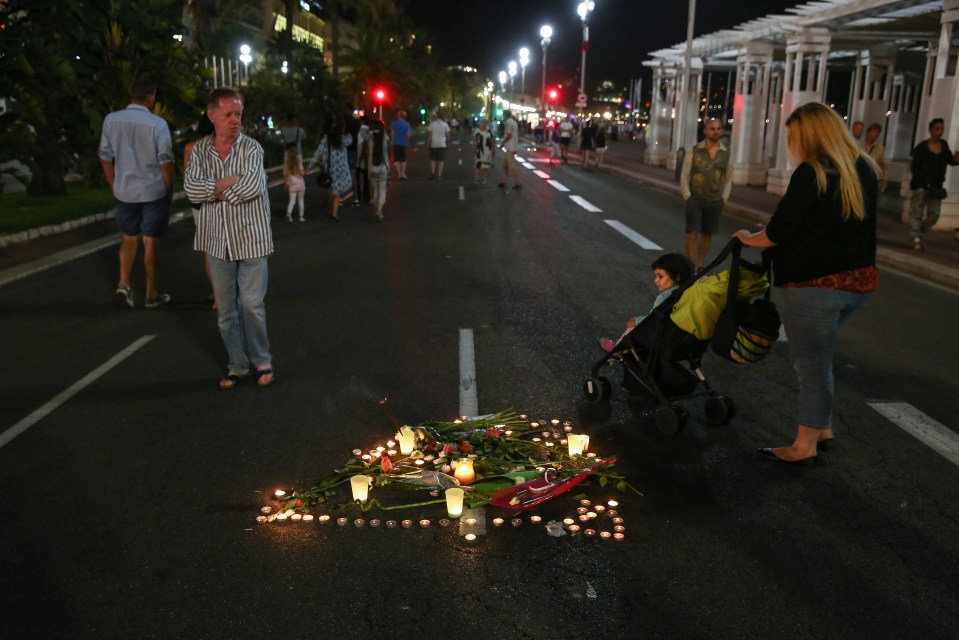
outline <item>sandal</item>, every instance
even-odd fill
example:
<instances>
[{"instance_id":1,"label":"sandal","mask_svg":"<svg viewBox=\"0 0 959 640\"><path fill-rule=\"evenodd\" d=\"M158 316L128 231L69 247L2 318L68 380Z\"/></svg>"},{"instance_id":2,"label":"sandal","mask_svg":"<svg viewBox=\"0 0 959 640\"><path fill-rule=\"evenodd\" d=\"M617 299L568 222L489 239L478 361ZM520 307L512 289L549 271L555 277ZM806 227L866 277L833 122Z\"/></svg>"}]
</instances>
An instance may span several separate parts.
<instances>
[{"instance_id":1,"label":"sandal","mask_svg":"<svg viewBox=\"0 0 959 640\"><path fill-rule=\"evenodd\" d=\"M241 381L241 377L236 374L228 373L223 378L219 379L218 384L220 390L230 390L239 385Z\"/></svg>"},{"instance_id":2,"label":"sandal","mask_svg":"<svg viewBox=\"0 0 959 640\"><path fill-rule=\"evenodd\" d=\"M267 368L260 370L256 370L253 375L256 380L257 385L261 387L266 387L273 383L275 377L273 368Z\"/></svg>"}]
</instances>

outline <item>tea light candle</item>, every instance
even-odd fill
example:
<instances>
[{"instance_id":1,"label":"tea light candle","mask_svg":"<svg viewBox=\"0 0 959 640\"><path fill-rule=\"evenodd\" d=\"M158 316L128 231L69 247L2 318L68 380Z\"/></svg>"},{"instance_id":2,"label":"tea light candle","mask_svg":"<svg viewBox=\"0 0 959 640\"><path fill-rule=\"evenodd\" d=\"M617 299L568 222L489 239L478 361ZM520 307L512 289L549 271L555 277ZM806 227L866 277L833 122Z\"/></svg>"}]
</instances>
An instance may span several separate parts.
<instances>
[{"instance_id":1,"label":"tea light candle","mask_svg":"<svg viewBox=\"0 0 959 640\"><path fill-rule=\"evenodd\" d=\"M564 431L568 433L572 431L573 427L573 424L569 421L564 421L563 423L563 427Z\"/></svg>"},{"instance_id":2,"label":"tea light candle","mask_svg":"<svg viewBox=\"0 0 959 640\"><path fill-rule=\"evenodd\" d=\"M280 513L276 514L276 520L282 523L284 523L287 521L288 517L286 513Z\"/></svg>"},{"instance_id":3,"label":"tea light candle","mask_svg":"<svg viewBox=\"0 0 959 640\"><path fill-rule=\"evenodd\" d=\"M387 520L385 524L387 528L395 528L397 525L397 521L395 520Z\"/></svg>"},{"instance_id":4,"label":"tea light candle","mask_svg":"<svg viewBox=\"0 0 959 640\"><path fill-rule=\"evenodd\" d=\"M578 516L578 519L582 522L586 522L589 520L589 516L585 514L582 514Z\"/></svg>"},{"instance_id":5,"label":"tea light candle","mask_svg":"<svg viewBox=\"0 0 959 640\"><path fill-rule=\"evenodd\" d=\"M422 528L426 528L430 526L431 522L427 519L423 519L419 521L419 523Z\"/></svg>"},{"instance_id":6,"label":"tea light candle","mask_svg":"<svg viewBox=\"0 0 959 640\"><path fill-rule=\"evenodd\" d=\"M595 512L600 513L604 512L606 509L606 507L602 505L595 505L594 510Z\"/></svg>"},{"instance_id":7,"label":"tea light candle","mask_svg":"<svg viewBox=\"0 0 959 640\"><path fill-rule=\"evenodd\" d=\"M618 506L620 506L619 505L618 501L614 500L610 500L606 503L610 508L614 508Z\"/></svg>"},{"instance_id":8,"label":"tea light candle","mask_svg":"<svg viewBox=\"0 0 959 640\"><path fill-rule=\"evenodd\" d=\"M588 518L592 519L597 517L597 513L595 512L589 511L591 512L587 512L586 514Z\"/></svg>"},{"instance_id":9,"label":"tea light candle","mask_svg":"<svg viewBox=\"0 0 959 640\"><path fill-rule=\"evenodd\" d=\"M553 447L554 445L554 443L550 441L546 441L548 442L545 442L545 446L548 447Z\"/></svg>"},{"instance_id":10,"label":"tea light candle","mask_svg":"<svg viewBox=\"0 0 959 640\"><path fill-rule=\"evenodd\" d=\"M330 520L330 516L323 514L325 515L320 515L317 519L317 521L321 524L325 524Z\"/></svg>"},{"instance_id":11,"label":"tea light candle","mask_svg":"<svg viewBox=\"0 0 959 640\"><path fill-rule=\"evenodd\" d=\"M386 444L391 449L395 447L397 443L393 440L389 440Z\"/></svg>"},{"instance_id":12,"label":"tea light candle","mask_svg":"<svg viewBox=\"0 0 959 640\"><path fill-rule=\"evenodd\" d=\"M599 535L600 537L601 538L607 540L611 538L612 534L608 531L601 531Z\"/></svg>"},{"instance_id":13,"label":"tea light candle","mask_svg":"<svg viewBox=\"0 0 959 640\"><path fill-rule=\"evenodd\" d=\"M571 518L565 518L563 521L564 525L568 526L573 525L575 521Z\"/></svg>"},{"instance_id":14,"label":"tea light candle","mask_svg":"<svg viewBox=\"0 0 959 640\"><path fill-rule=\"evenodd\" d=\"M615 525L613 528L615 532L619 532L620 533L625 532L625 526L621 525Z\"/></svg>"},{"instance_id":15,"label":"tea light candle","mask_svg":"<svg viewBox=\"0 0 959 640\"><path fill-rule=\"evenodd\" d=\"M596 453L590 452L591 453L587 453L586 456L588 458L594 458L596 457ZM588 440L587 443L588 445Z\"/></svg>"},{"instance_id":16,"label":"tea light candle","mask_svg":"<svg viewBox=\"0 0 959 640\"><path fill-rule=\"evenodd\" d=\"M471 526L475 525L477 523L477 519L475 518L466 518L464 521L466 525Z\"/></svg>"},{"instance_id":17,"label":"tea light candle","mask_svg":"<svg viewBox=\"0 0 959 640\"><path fill-rule=\"evenodd\" d=\"M362 455L362 451L359 449L354 449L352 452L354 456L354 457L358 457Z\"/></svg>"},{"instance_id":18,"label":"tea light candle","mask_svg":"<svg viewBox=\"0 0 959 640\"><path fill-rule=\"evenodd\" d=\"M613 509L611 509L607 511L607 515L612 518L613 517L617 517L618 515L618 511Z\"/></svg>"},{"instance_id":19,"label":"tea light candle","mask_svg":"<svg viewBox=\"0 0 959 640\"><path fill-rule=\"evenodd\" d=\"M535 515L530 517L530 522L534 523L540 523L542 519L541 516Z\"/></svg>"},{"instance_id":20,"label":"tea light candle","mask_svg":"<svg viewBox=\"0 0 959 640\"><path fill-rule=\"evenodd\" d=\"M476 534L471 533L464 535L465 540L469 541L471 542L476 540Z\"/></svg>"},{"instance_id":21,"label":"tea light candle","mask_svg":"<svg viewBox=\"0 0 959 640\"><path fill-rule=\"evenodd\" d=\"M560 424L560 420L557 418L555 418L550 421L550 422L553 426L557 426Z\"/></svg>"},{"instance_id":22,"label":"tea light candle","mask_svg":"<svg viewBox=\"0 0 959 640\"><path fill-rule=\"evenodd\" d=\"M524 421L528 419L528 414L519 414L519 419Z\"/></svg>"},{"instance_id":23,"label":"tea light candle","mask_svg":"<svg viewBox=\"0 0 959 640\"><path fill-rule=\"evenodd\" d=\"M267 514L271 513L272 509L273 508L269 506L265 506L261 508L261 513L266 514Z\"/></svg>"},{"instance_id":24,"label":"tea light candle","mask_svg":"<svg viewBox=\"0 0 959 640\"><path fill-rule=\"evenodd\" d=\"M407 529L411 528L413 523L413 521L408 519L404 519L401 523L402 528Z\"/></svg>"},{"instance_id":25,"label":"tea light candle","mask_svg":"<svg viewBox=\"0 0 959 640\"><path fill-rule=\"evenodd\" d=\"M363 527L365 524L365 520L360 518L354 520L354 526L358 528Z\"/></svg>"},{"instance_id":26,"label":"tea light candle","mask_svg":"<svg viewBox=\"0 0 959 640\"><path fill-rule=\"evenodd\" d=\"M445 491L445 495L448 514L450 518L459 518L462 514L463 508L464 490L457 487L451 487Z\"/></svg>"},{"instance_id":27,"label":"tea light candle","mask_svg":"<svg viewBox=\"0 0 959 640\"><path fill-rule=\"evenodd\" d=\"M623 524L624 520L620 517L613 517L611 521L615 524Z\"/></svg>"},{"instance_id":28,"label":"tea light candle","mask_svg":"<svg viewBox=\"0 0 959 640\"><path fill-rule=\"evenodd\" d=\"M274 492L274 497L278 500L283 500L288 499L287 491L283 490L284 489L279 489Z\"/></svg>"},{"instance_id":29,"label":"tea light candle","mask_svg":"<svg viewBox=\"0 0 959 640\"><path fill-rule=\"evenodd\" d=\"M256 521L259 523L266 523L268 519L267 516L261 515L256 517Z\"/></svg>"},{"instance_id":30,"label":"tea light candle","mask_svg":"<svg viewBox=\"0 0 959 640\"><path fill-rule=\"evenodd\" d=\"M296 513L295 513L290 516L290 520L293 521L298 521L302 520L302 514Z\"/></svg>"},{"instance_id":31,"label":"tea light candle","mask_svg":"<svg viewBox=\"0 0 959 640\"><path fill-rule=\"evenodd\" d=\"M551 432L547 431L545 431L541 432L541 434L544 438L548 438L552 435Z\"/></svg>"},{"instance_id":32,"label":"tea light candle","mask_svg":"<svg viewBox=\"0 0 959 640\"><path fill-rule=\"evenodd\" d=\"M438 522L440 526L444 528L448 527L451 523L451 521L447 519L440 519Z\"/></svg>"},{"instance_id":33,"label":"tea light candle","mask_svg":"<svg viewBox=\"0 0 959 640\"><path fill-rule=\"evenodd\" d=\"M422 459L416 459L413 463L417 466L421 466L425 464L425 461Z\"/></svg>"},{"instance_id":34,"label":"tea light candle","mask_svg":"<svg viewBox=\"0 0 959 640\"><path fill-rule=\"evenodd\" d=\"M596 535L596 531L592 529L586 529L583 533L585 534L584 535L588 537L592 537Z\"/></svg>"},{"instance_id":35,"label":"tea light candle","mask_svg":"<svg viewBox=\"0 0 959 640\"><path fill-rule=\"evenodd\" d=\"M564 446L568 446L568 440L564 438L560 440L560 445Z\"/></svg>"},{"instance_id":36,"label":"tea light candle","mask_svg":"<svg viewBox=\"0 0 959 640\"><path fill-rule=\"evenodd\" d=\"M494 526L500 526L504 523L504 519L500 517L495 517L497 518L493 518L492 522Z\"/></svg>"},{"instance_id":37,"label":"tea light candle","mask_svg":"<svg viewBox=\"0 0 959 640\"><path fill-rule=\"evenodd\" d=\"M580 505L584 507L587 507L591 505L591 501L587 499L584 499L580 500Z\"/></svg>"},{"instance_id":38,"label":"tea light candle","mask_svg":"<svg viewBox=\"0 0 959 640\"><path fill-rule=\"evenodd\" d=\"M377 519L371 519L369 522L369 526L373 528L378 528L381 524L381 520Z\"/></svg>"},{"instance_id":39,"label":"tea light candle","mask_svg":"<svg viewBox=\"0 0 959 640\"><path fill-rule=\"evenodd\" d=\"M345 517L339 517L341 518L337 518L337 525L341 527L345 526L348 522L348 519Z\"/></svg>"},{"instance_id":40,"label":"tea light candle","mask_svg":"<svg viewBox=\"0 0 959 640\"><path fill-rule=\"evenodd\" d=\"M304 514L302 518L303 522L307 522L312 523L314 522L314 516L311 514Z\"/></svg>"},{"instance_id":41,"label":"tea light candle","mask_svg":"<svg viewBox=\"0 0 959 640\"><path fill-rule=\"evenodd\" d=\"M387 452L391 457L396 456L397 452L397 450L395 449L389 449Z\"/></svg>"},{"instance_id":42,"label":"tea light candle","mask_svg":"<svg viewBox=\"0 0 959 640\"><path fill-rule=\"evenodd\" d=\"M537 443L542 441L542 439L538 437L534 437L533 439L532 437L532 442L536 442Z\"/></svg>"},{"instance_id":43,"label":"tea light candle","mask_svg":"<svg viewBox=\"0 0 959 640\"><path fill-rule=\"evenodd\" d=\"M582 528L578 525L574 524L569 526L568 530L573 534L574 534L578 533L581 529Z\"/></svg>"},{"instance_id":44,"label":"tea light candle","mask_svg":"<svg viewBox=\"0 0 959 640\"><path fill-rule=\"evenodd\" d=\"M361 457L361 458L364 462L368 462L371 460L371 456L368 454L363 454Z\"/></svg>"},{"instance_id":45,"label":"tea light candle","mask_svg":"<svg viewBox=\"0 0 959 640\"><path fill-rule=\"evenodd\" d=\"M515 527L521 526L523 521L519 518L514 518L512 519L511 520L511 524Z\"/></svg>"},{"instance_id":46,"label":"tea light candle","mask_svg":"<svg viewBox=\"0 0 959 640\"><path fill-rule=\"evenodd\" d=\"M625 538L625 534L623 533L618 532L613 534L613 536L614 540L619 541L623 541Z\"/></svg>"}]
</instances>

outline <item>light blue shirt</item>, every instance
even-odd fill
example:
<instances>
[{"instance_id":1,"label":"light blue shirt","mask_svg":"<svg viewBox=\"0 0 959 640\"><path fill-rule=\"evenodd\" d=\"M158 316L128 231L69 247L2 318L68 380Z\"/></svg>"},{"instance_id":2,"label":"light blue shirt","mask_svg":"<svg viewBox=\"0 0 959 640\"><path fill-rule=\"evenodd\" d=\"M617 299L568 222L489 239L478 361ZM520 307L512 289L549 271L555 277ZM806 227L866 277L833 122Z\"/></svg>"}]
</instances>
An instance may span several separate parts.
<instances>
[{"instance_id":1,"label":"light blue shirt","mask_svg":"<svg viewBox=\"0 0 959 640\"><path fill-rule=\"evenodd\" d=\"M115 162L114 196L120 201L130 203L152 202L167 196L167 189L160 165L174 163L174 156L169 128L165 120L153 114L144 105L130 104L123 110L108 114L104 120L98 155L102 160Z\"/></svg>"}]
</instances>

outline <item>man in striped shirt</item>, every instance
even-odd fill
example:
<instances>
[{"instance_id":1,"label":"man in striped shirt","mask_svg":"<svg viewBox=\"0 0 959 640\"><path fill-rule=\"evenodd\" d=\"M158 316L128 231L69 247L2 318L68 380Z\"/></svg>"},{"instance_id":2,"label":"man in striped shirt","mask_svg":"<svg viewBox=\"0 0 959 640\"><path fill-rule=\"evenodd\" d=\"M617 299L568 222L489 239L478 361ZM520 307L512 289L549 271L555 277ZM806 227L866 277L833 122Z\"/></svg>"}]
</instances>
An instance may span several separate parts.
<instances>
[{"instance_id":1,"label":"man in striped shirt","mask_svg":"<svg viewBox=\"0 0 959 640\"><path fill-rule=\"evenodd\" d=\"M234 89L218 88L210 93L207 114L214 126L214 135L200 140L195 147L185 174L184 188L190 201L203 204L196 218L197 229L194 248L207 254L218 313L219 328L229 359L226 375L218 381L221 390L233 389L251 371L259 386L268 386L274 379L267 329L264 299L268 280L268 257L273 251L270 214L262 147L254 140L241 133L242 98Z\"/></svg>"}]
</instances>

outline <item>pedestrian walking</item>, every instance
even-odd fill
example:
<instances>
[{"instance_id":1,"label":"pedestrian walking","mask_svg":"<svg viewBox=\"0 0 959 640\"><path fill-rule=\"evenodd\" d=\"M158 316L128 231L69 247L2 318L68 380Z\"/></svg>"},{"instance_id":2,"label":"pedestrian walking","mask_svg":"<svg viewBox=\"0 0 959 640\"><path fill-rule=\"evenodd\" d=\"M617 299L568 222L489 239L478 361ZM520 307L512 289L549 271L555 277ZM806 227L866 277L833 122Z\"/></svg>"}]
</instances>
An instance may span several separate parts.
<instances>
[{"instance_id":1,"label":"pedestrian walking","mask_svg":"<svg viewBox=\"0 0 959 640\"><path fill-rule=\"evenodd\" d=\"M944 119L935 117L928 125L929 138L919 143L912 151L910 188L911 192L909 220L914 250L919 251L925 249L921 237L938 222L940 216L941 202L948 195L943 186L947 166L959 164L959 151L952 153L947 142L942 137L944 130Z\"/></svg>"},{"instance_id":2,"label":"pedestrian walking","mask_svg":"<svg viewBox=\"0 0 959 640\"><path fill-rule=\"evenodd\" d=\"M385 131L385 123L379 119L371 119L370 124L370 134L364 142L364 154L366 161L367 173L371 188L372 202L375 208L374 217L379 223L384 221L383 208L385 204L390 171L389 150L389 137Z\"/></svg>"},{"instance_id":3,"label":"pedestrian walking","mask_svg":"<svg viewBox=\"0 0 959 640\"><path fill-rule=\"evenodd\" d=\"M607 133L608 129L605 123L599 125L597 130L595 142L595 149L596 157L595 166L597 169L601 169L603 165L606 152L608 148L607 143L608 137Z\"/></svg>"},{"instance_id":4,"label":"pedestrian walking","mask_svg":"<svg viewBox=\"0 0 959 640\"><path fill-rule=\"evenodd\" d=\"M305 222L304 210L305 206L304 202L306 189L303 164L298 149L294 146L286 149L283 169L284 181L284 189L290 194L285 219L288 224L293 222L292 214L295 206L298 206L299 222Z\"/></svg>"},{"instance_id":5,"label":"pedestrian walking","mask_svg":"<svg viewBox=\"0 0 959 640\"><path fill-rule=\"evenodd\" d=\"M214 135L197 142L184 178L184 188L190 201L201 203L194 248L207 254L217 306L219 328L228 356L227 372L217 383L221 390L232 390L251 372L260 387L271 385L275 378L267 333L265 300L268 284L268 258L273 252L269 202L262 146L241 132L243 104L240 94L231 88L217 88L209 94L207 114L214 126Z\"/></svg>"},{"instance_id":6,"label":"pedestrian walking","mask_svg":"<svg viewBox=\"0 0 959 640\"><path fill-rule=\"evenodd\" d=\"M309 165L311 169L319 163L324 171L331 177L332 181L329 187L331 194L332 217L335 222L340 222L339 210L342 201L347 201L353 195L352 184L348 154L348 150L352 140L352 136L344 130L344 122L337 120L332 120L328 126L326 132L321 140Z\"/></svg>"},{"instance_id":7,"label":"pedestrian walking","mask_svg":"<svg viewBox=\"0 0 959 640\"><path fill-rule=\"evenodd\" d=\"M574 117L572 115L560 123L558 127L559 131L562 164L568 164L568 151L572 138L575 129L572 121Z\"/></svg>"},{"instance_id":8,"label":"pedestrian walking","mask_svg":"<svg viewBox=\"0 0 959 640\"><path fill-rule=\"evenodd\" d=\"M286 124L280 129L283 140L285 149L295 148L302 159L302 143L306 136L305 131L298 125L297 116L293 111L286 114Z\"/></svg>"},{"instance_id":9,"label":"pedestrian walking","mask_svg":"<svg viewBox=\"0 0 959 640\"><path fill-rule=\"evenodd\" d=\"M489 120L485 118L481 119L479 128L473 134L475 161L474 183L479 183L486 184L488 172L492 164L495 153L495 140L492 132L489 127Z\"/></svg>"},{"instance_id":10,"label":"pedestrian walking","mask_svg":"<svg viewBox=\"0 0 959 640\"><path fill-rule=\"evenodd\" d=\"M428 128L428 144L430 157L431 171L431 180L441 180L444 166L446 151L450 144L451 140L450 127L443 119L441 112L438 111L433 114L432 120Z\"/></svg>"},{"instance_id":11,"label":"pedestrian walking","mask_svg":"<svg viewBox=\"0 0 959 640\"><path fill-rule=\"evenodd\" d=\"M156 84L148 79L139 77L130 86L130 105L122 110L108 114L104 119L98 153L102 169L115 197L115 217L122 236L119 252L119 277L114 296L114 304L122 308L134 308L134 299L130 276L141 240L144 248L143 259L145 274L145 308L152 309L171 302L168 294L158 292L157 285L160 256L160 239L168 229L171 200L176 171L169 127L165 121L151 112L156 100Z\"/></svg>"},{"instance_id":12,"label":"pedestrian walking","mask_svg":"<svg viewBox=\"0 0 959 640\"><path fill-rule=\"evenodd\" d=\"M704 130L705 139L694 147L685 155L682 167L680 182L681 193L686 203L685 212L685 228L686 234L685 251L688 258L696 264L697 270L702 268L711 244L711 238L717 231L722 210L731 192L732 172L728 170L730 153L720 142L722 127L718 119L712 118L705 123Z\"/></svg>"},{"instance_id":13,"label":"pedestrian walking","mask_svg":"<svg viewBox=\"0 0 959 640\"><path fill-rule=\"evenodd\" d=\"M411 129L411 125L406 119L406 111L400 109L397 113L397 118L391 123L391 127L393 150L393 160L396 167L398 180L403 181L408 179L406 172L407 162L407 149L409 142L409 136Z\"/></svg>"},{"instance_id":14,"label":"pedestrian walking","mask_svg":"<svg viewBox=\"0 0 959 640\"><path fill-rule=\"evenodd\" d=\"M878 166L860 148L838 114L828 106L814 102L800 106L785 120L787 147L791 157L799 163L784 194L766 228L756 234L744 229L733 234L746 246L768 248L763 257L771 258L775 285L780 288L780 312L789 341L789 358L799 383L798 431L790 446L758 449L763 458L778 462L811 463L823 445L835 437L831 424L833 400L833 354L839 331L857 311L865 305L878 284L878 274L875 266L878 187Z\"/></svg>"},{"instance_id":15,"label":"pedestrian walking","mask_svg":"<svg viewBox=\"0 0 959 640\"><path fill-rule=\"evenodd\" d=\"M504 135L501 145L504 151L503 174L503 181L498 186L505 189L509 189L510 176L512 176L514 181L513 188L517 190L522 189L522 181L517 162L515 156L518 149L519 137L519 126L511 111L507 110L504 114Z\"/></svg>"},{"instance_id":16,"label":"pedestrian walking","mask_svg":"<svg viewBox=\"0 0 959 640\"><path fill-rule=\"evenodd\" d=\"M592 120L587 120L582 128L580 135L581 168L585 170L588 166L590 157L595 148L596 127Z\"/></svg>"}]
</instances>

